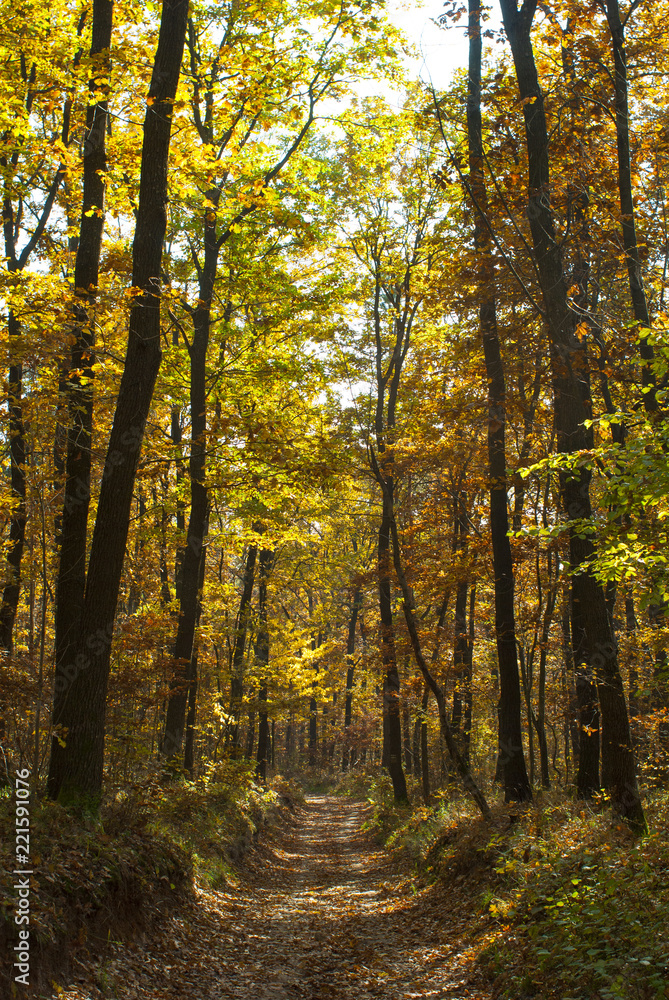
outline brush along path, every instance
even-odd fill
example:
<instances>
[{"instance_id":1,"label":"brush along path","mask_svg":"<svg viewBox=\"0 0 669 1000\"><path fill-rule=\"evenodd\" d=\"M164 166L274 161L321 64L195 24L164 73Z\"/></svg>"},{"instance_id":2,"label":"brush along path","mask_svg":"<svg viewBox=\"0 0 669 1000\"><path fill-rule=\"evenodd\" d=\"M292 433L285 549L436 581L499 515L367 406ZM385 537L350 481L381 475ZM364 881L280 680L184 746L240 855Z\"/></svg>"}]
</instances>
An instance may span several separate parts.
<instances>
[{"instance_id":1,"label":"brush along path","mask_svg":"<svg viewBox=\"0 0 669 1000\"><path fill-rule=\"evenodd\" d=\"M246 863L239 887L225 891L197 890L194 900L169 919L141 945L118 944L96 975L96 986L91 980L52 995L63 1000L95 1000L99 997L115 997L119 1000L232 1000L377 1000L488 998L489 990L471 978L477 920L468 879L416 891L409 872L387 853L375 847L362 829L367 807L330 797L311 798L296 821L288 821L271 846L261 846Z\"/></svg>"}]
</instances>

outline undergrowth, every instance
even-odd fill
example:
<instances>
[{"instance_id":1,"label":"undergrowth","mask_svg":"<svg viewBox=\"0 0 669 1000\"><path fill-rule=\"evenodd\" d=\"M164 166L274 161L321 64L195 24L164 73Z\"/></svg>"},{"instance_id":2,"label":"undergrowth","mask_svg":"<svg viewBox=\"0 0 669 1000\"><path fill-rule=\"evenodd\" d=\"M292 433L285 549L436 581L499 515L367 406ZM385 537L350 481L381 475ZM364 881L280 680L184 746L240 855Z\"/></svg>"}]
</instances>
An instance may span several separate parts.
<instances>
[{"instance_id":1,"label":"undergrowth","mask_svg":"<svg viewBox=\"0 0 669 1000\"><path fill-rule=\"evenodd\" d=\"M494 997L552 1000L659 1000L669 997L669 886L666 875L669 865L669 793L654 793L645 806L651 834L636 840L625 825L613 823L604 803L592 807L569 799L561 792L540 793L532 805L495 806L491 825L483 823L466 800L441 798L431 808L399 808L393 803L391 783L384 778L365 786L373 810L367 827L384 846L411 858L424 883L439 878L459 893L470 894L477 967L494 983Z\"/></svg>"},{"instance_id":2,"label":"undergrowth","mask_svg":"<svg viewBox=\"0 0 669 1000\"><path fill-rule=\"evenodd\" d=\"M495 871L499 880L487 909L500 934L484 949L480 959L497 979L501 997L525 996L559 1000L657 1000L669 996L669 888L666 877L669 860L669 797L665 792L646 803L651 835L635 841L624 825L612 825L609 814L583 807L582 803L553 802L527 809L513 832L497 834L490 842L499 855Z\"/></svg>"},{"instance_id":3,"label":"undergrowth","mask_svg":"<svg viewBox=\"0 0 669 1000\"><path fill-rule=\"evenodd\" d=\"M189 894L194 882L213 890L237 880L234 865L253 844L263 827L277 815L280 804L292 809L302 800L299 790L279 777L267 791L254 784L249 764L229 761L216 766L198 782L179 781L165 785L153 780L119 789L103 806L96 818L78 816L49 800L32 801L30 837L32 870L30 908L31 978L36 987L69 970L73 958L100 950L109 938L135 937ZM0 963L0 994L4 985L11 989L10 956L18 936L13 913L16 903L12 877L14 841L14 800L7 797L0 799Z\"/></svg>"}]
</instances>

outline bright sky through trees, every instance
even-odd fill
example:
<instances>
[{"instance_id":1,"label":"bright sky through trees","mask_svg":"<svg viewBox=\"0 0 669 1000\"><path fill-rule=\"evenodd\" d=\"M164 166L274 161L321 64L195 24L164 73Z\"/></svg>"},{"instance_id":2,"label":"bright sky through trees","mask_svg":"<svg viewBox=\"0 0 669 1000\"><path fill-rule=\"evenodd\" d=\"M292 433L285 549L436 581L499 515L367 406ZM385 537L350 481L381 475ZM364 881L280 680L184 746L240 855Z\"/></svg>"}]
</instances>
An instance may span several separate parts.
<instances>
[{"instance_id":1,"label":"bright sky through trees","mask_svg":"<svg viewBox=\"0 0 669 1000\"><path fill-rule=\"evenodd\" d=\"M404 31L418 52L414 67L425 82L431 82L437 89L445 87L451 78L454 71L467 65L467 45L464 20L458 25L443 29L435 23L443 11L443 2L439 0L427 0L425 4L389 1L388 10L390 20Z\"/></svg>"}]
</instances>

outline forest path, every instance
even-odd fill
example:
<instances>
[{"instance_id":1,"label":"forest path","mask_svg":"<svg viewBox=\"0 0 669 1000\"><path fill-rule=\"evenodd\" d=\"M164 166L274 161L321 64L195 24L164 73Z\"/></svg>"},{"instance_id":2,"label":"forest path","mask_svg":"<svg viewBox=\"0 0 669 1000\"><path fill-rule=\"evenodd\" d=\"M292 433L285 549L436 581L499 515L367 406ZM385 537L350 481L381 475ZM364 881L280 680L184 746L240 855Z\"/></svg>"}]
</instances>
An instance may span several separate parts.
<instances>
[{"instance_id":1,"label":"forest path","mask_svg":"<svg viewBox=\"0 0 669 1000\"><path fill-rule=\"evenodd\" d=\"M473 912L471 891L465 894L466 877L451 886L435 885L416 891L410 873L386 852L376 847L361 829L368 807L333 797L311 797L296 819L287 821L270 844L259 847L247 861L240 888L216 891L197 889L195 899L166 921L141 945L118 944L96 976L97 983L87 982L58 994L60 1000L96 1000L101 996L124 1000L324 1000L414 1000L488 999L489 990L470 979L472 958L471 936L478 913Z\"/></svg>"}]
</instances>

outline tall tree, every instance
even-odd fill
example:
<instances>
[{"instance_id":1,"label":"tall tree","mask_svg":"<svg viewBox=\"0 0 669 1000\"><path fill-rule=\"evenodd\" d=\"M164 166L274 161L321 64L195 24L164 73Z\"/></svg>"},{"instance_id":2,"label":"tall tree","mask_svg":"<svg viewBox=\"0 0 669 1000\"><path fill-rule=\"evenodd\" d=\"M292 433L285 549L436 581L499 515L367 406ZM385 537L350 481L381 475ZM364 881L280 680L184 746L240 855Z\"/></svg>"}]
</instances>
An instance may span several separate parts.
<instances>
[{"instance_id":1,"label":"tall tree","mask_svg":"<svg viewBox=\"0 0 669 1000\"><path fill-rule=\"evenodd\" d=\"M342 759L342 771L347 771L349 764L353 763L353 754L347 739L352 720L353 687L355 671L355 638L358 616L361 609L363 596L361 588L356 587L353 594L348 623L346 650L346 661L347 665L345 699L344 726L344 743Z\"/></svg>"},{"instance_id":2,"label":"tall tree","mask_svg":"<svg viewBox=\"0 0 669 1000\"><path fill-rule=\"evenodd\" d=\"M162 355L160 337L161 264L166 221L168 163L172 118L187 26L188 0L164 0L156 56L148 95L144 127L137 220L133 245L133 288L137 290L131 307L127 350L106 460L92 541L85 592L74 660L63 668L69 685L53 723L67 734L64 739L53 738L49 774L49 794L65 801L80 801L96 807L102 793L106 702L111 646L138 459Z\"/></svg>"},{"instance_id":3,"label":"tall tree","mask_svg":"<svg viewBox=\"0 0 669 1000\"><path fill-rule=\"evenodd\" d=\"M241 591L234 632L234 638L230 655L230 710L232 717L232 742L233 754L238 754L240 737L240 724L243 696L244 656L250 619L258 546L254 541L248 547L245 560Z\"/></svg>"},{"instance_id":4,"label":"tall tree","mask_svg":"<svg viewBox=\"0 0 669 1000\"><path fill-rule=\"evenodd\" d=\"M482 29L480 2L469 0L468 20L469 58L467 105L467 128L469 159L469 192L474 204L474 239L477 256L477 276L480 299L479 320L488 384L488 453L490 520L495 594L495 628L500 684L500 698L498 712L500 762L502 766L506 801L531 799L531 790L526 771L521 728L521 697L517 653L514 600L514 571L509 534L506 440L506 395L505 376L497 324L494 266L489 228L487 187L485 182L481 97Z\"/></svg>"},{"instance_id":5,"label":"tall tree","mask_svg":"<svg viewBox=\"0 0 669 1000\"><path fill-rule=\"evenodd\" d=\"M89 83L90 103L87 110L86 134L83 146L83 179L82 208L74 271L74 295L71 309L72 319L68 332L71 345L69 370L65 386L69 421L67 436L63 505L60 533L60 558L56 589L55 634L55 670L53 716L59 719L69 684L65 669L74 659L85 587L87 531L91 489L95 324L93 312L99 277L100 254L104 227L105 177L107 167L106 144L110 58L113 18L113 0L94 0L90 57L92 74Z\"/></svg>"},{"instance_id":6,"label":"tall tree","mask_svg":"<svg viewBox=\"0 0 669 1000\"><path fill-rule=\"evenodd\" d=\"M402 741L400 707L400 679L397 661L391 590L391 532L395 500L395 436L396 414L402 367L409 348L412 327L417 305L410 297L410 265L406 270L402 284L391 288L384 283L383 241L374 240L369 249L369 255L374 267L374 292L373 315L376 349L375 369L376 375L376 401L374 421L374 443L369 445L369 462L382 494L382 506L377 548L381 654L384 671L383 692L383 713L387 736L387 765L393 785L395 801L407 801L406 781L402 765ZM390 357L385 358L383 327L385 320L383 304L390 306L393 322Z\"/></svg>"},{"instance_id":7,"label":"tall tree","mask_svg":"<svg viewBox=\"0 0 669 1000\"><path fill-rule=\"evenodd\" d=\"M540 86L530 34L537 0L524 0L520 9L516 0L500 0L505 31L511 47L524 116L529 171L528 214L535 258L541 285L551 356L555 421L559 451L567 457L591 445L591 435L584 422L590 417L590 382L585 347L578 338L576 317L570 306L551 200L548 133L543 92ZM570 560L572 571L572 636L576 663L585 663L595 676L602 714L602 748L606 758L613 809L637 830L645 830L645 820L639 792L622 679L619 668L616 640L608 613L604 590L590 566L596 550L591 535L584 534L579 524L593 515L590 495L591 471L573 466L560 474L561 499L569 526Z\"/></svg>"},{"instance_id":8,"label":"tall tree","mask_svg":"<svg viewBox=\"0 0 669 1000\"><path fill-rule=\"evenodd\" d=\"M605 13L611 35L614 61L614 71L613 76L615 103L616 140L618 167L618 184L621 213L621 225L632 308L640 339L640 352L643 364L642 369L643 404L648 413L654 413L658 408L656 393L655 376L653 368L654 353L648 337L650 322L647 298L644 289L636 227L636 217L632 187L632 160L631 156L627 57L625 43L625 27L637 4L632 2L624 20L621 16L618 0L598 0Z\"/></svg>"}]
</instances>

